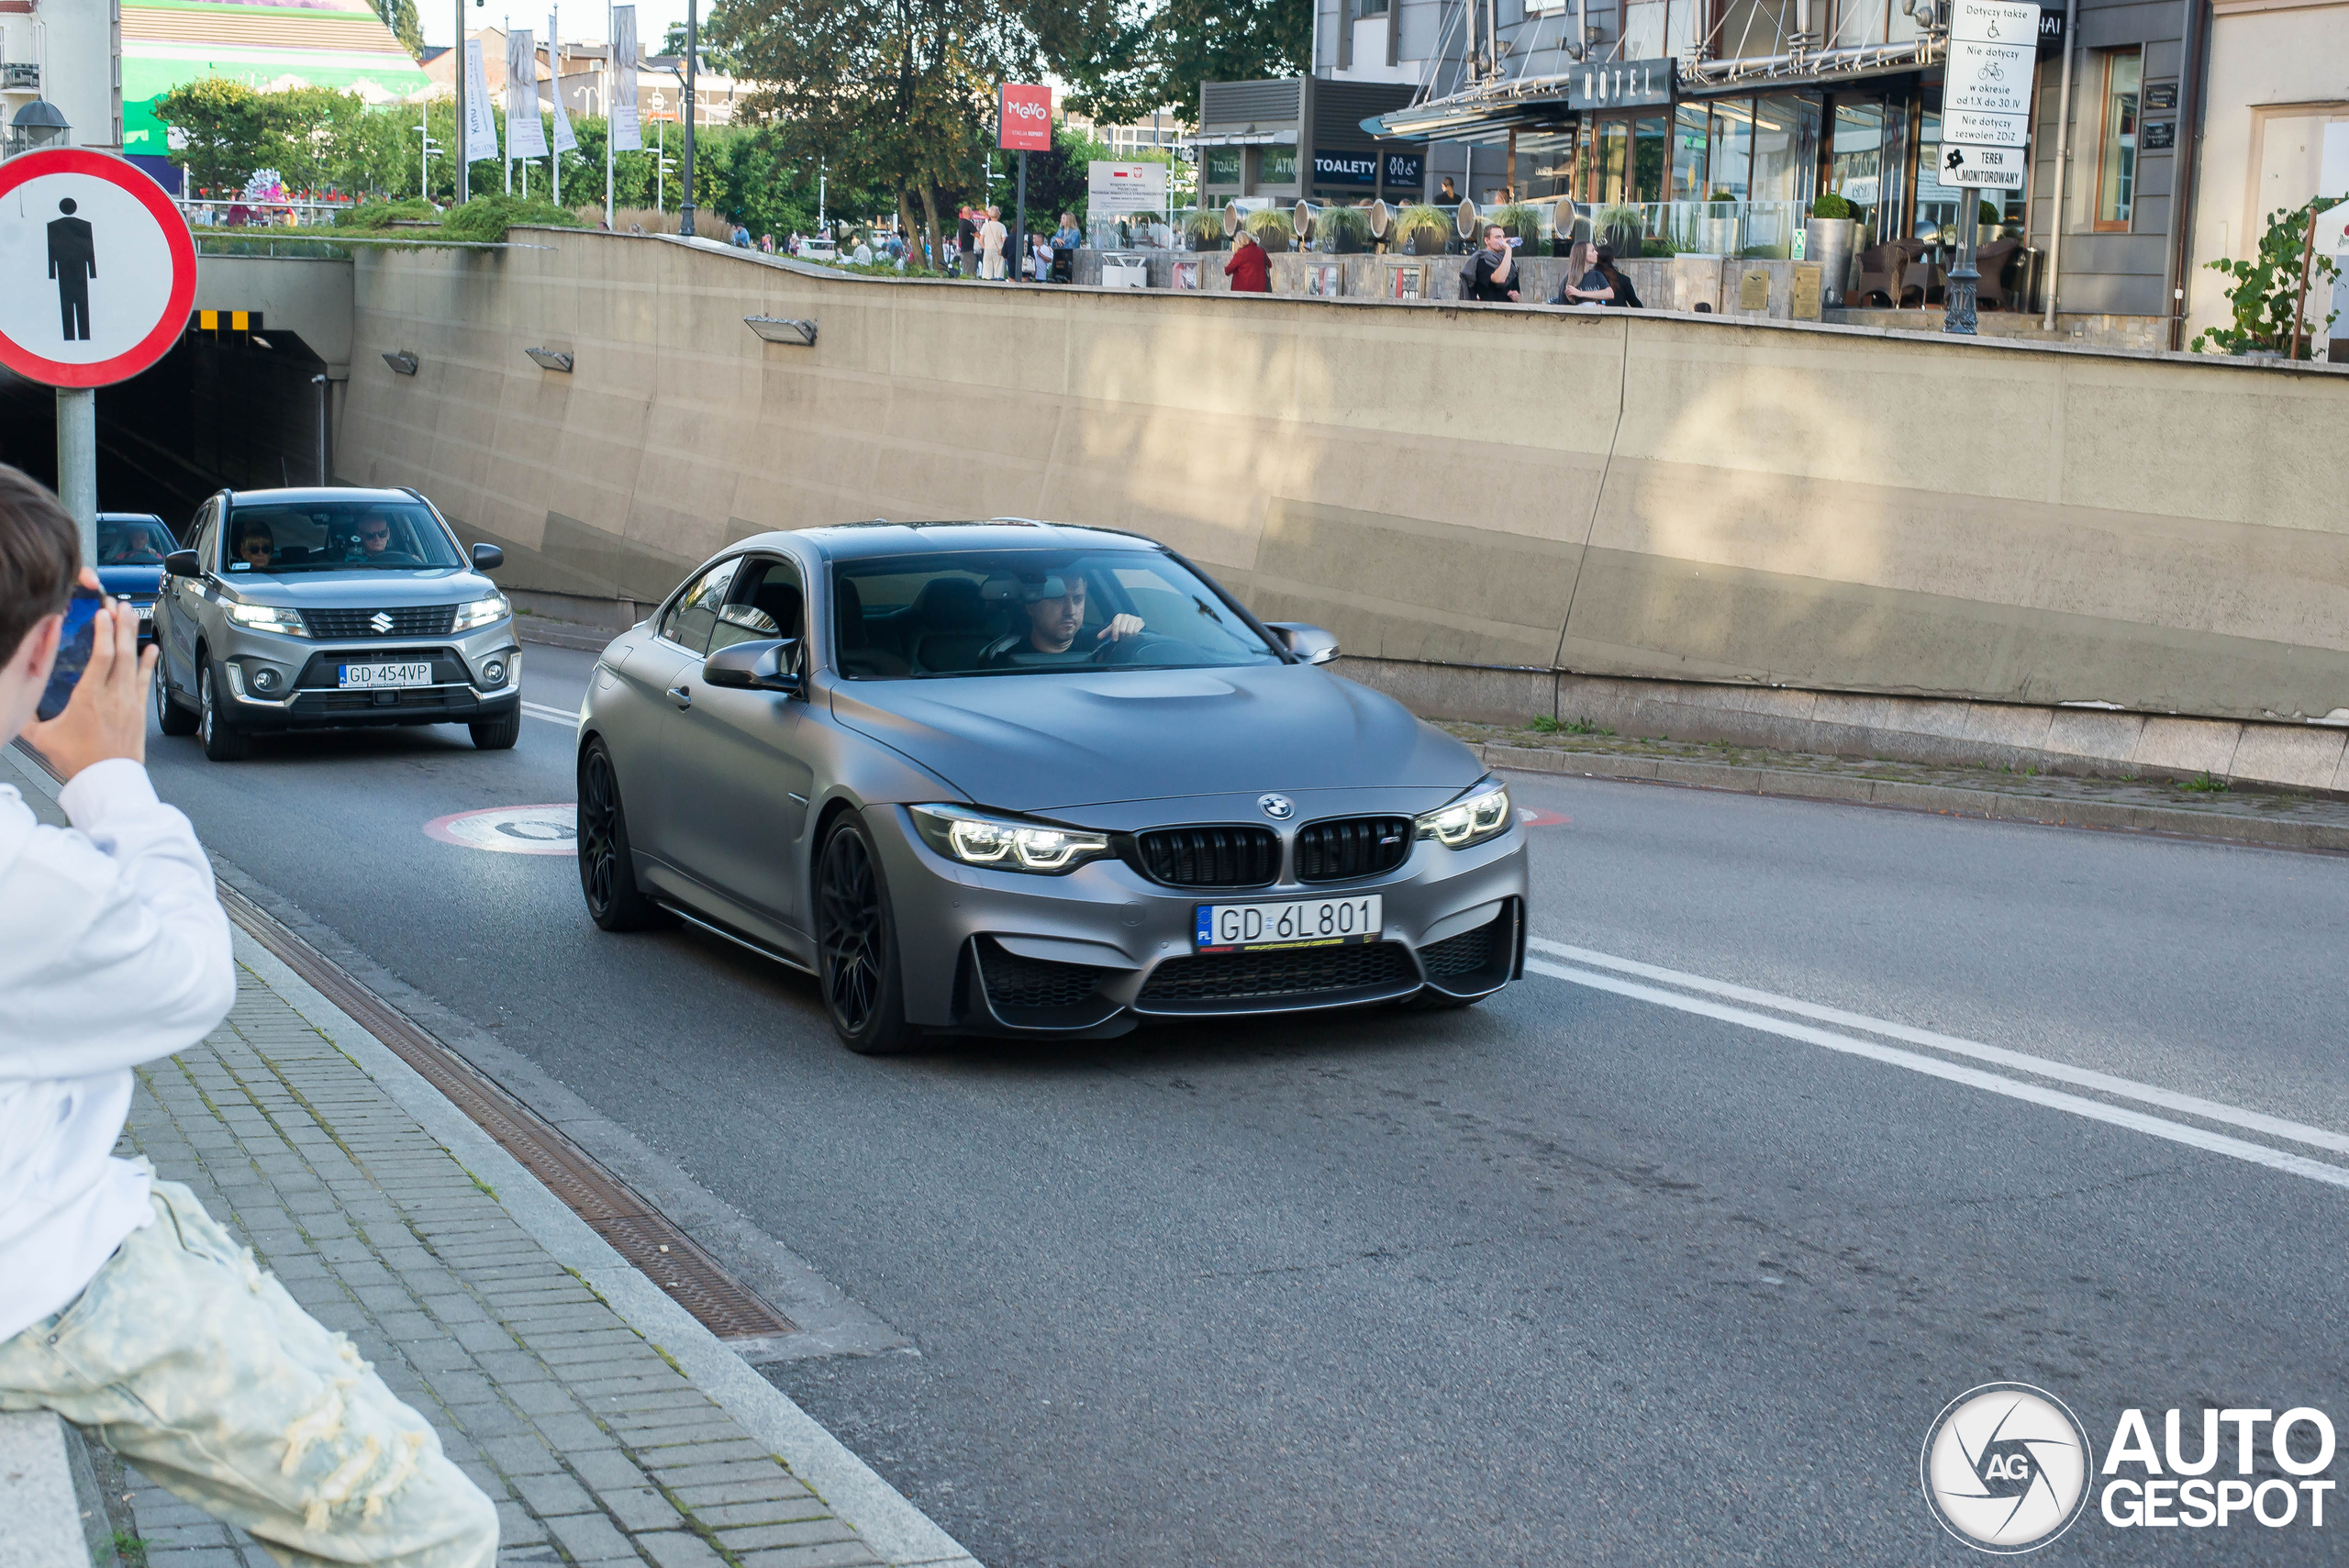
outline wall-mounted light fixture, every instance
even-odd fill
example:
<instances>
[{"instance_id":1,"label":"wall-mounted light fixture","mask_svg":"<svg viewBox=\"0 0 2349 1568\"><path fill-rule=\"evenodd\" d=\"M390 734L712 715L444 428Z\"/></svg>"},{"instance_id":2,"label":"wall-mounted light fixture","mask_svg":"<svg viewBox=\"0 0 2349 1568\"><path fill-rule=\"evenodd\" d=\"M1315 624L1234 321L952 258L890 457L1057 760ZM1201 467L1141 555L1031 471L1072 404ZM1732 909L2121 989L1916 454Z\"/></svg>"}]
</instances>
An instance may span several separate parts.
<instances>
[{"instance_id":1,"label":"wall-mounted light fixture","mask_svg":"<svg viewBox=\"0 0 2349 1568\"><path fill-rule=\"evenodd\" d=\"M540 347L533 347L525 349L525 354L542 369L568 373L573 373L574 361L573 353Z\"/></svg>"},{"instance_id":2,"label":"wall-mounted light fixture","mask_svg":"<svg viewBox=\"0 0 2349 1568\"><path fill-rule=\"evenodd\" d=\"M812 346L817 342L818 324L814 319L777 318L762 316L750 316L742 319L763 339L769 342L807 346Z\"/></svg>"},{"instance_id":3,"label":"wall-mounted light fixture","mask_svg":"<svg viewBox=\"0 0 2349 1568\"><path fill-rule=\"evenodd\" d=\"M381 356L386 364L396 373L407 376L417 375L419 363L417 356L407 350L384 351Z\"/></svg>"}]
</instances>

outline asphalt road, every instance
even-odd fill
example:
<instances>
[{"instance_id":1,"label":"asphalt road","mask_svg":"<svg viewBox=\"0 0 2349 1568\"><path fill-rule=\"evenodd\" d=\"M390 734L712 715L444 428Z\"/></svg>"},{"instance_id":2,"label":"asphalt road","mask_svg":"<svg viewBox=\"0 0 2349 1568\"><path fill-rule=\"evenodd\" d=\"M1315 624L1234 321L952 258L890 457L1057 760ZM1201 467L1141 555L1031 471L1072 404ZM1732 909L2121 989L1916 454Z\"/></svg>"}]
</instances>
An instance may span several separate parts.
<instances>
[{"instance_id":1,"label":"asphalt road","mask_svg":"<svg viewBox=\"0 0 2349 1568\"><path fill-rule=\"evenodd\" d=\"M1108 1044L1033 1051L984 1042L869 1062L833 1043L807 981L691 932L611 938L586 922L569 858L488 853L425 836L445 813L573 799L569 729L533 719L515 752L476 754L458 729L264 740L248 763L208 765L192 740L152 740L157 782L234 867L675 1163L911 1342L909 1351L782 1362L765 1373L994 1568L1037 1564L1973 1562L1919 1500L1918 1445L1943 1404L1984 1381L2016 1378L2056 1392L2104 1446L2122 1408L2215 1406L2321 1407L2349 1425L2341 1258L2349 1251L2349 1038L2340 995L2349 861L1607 783L1518 779L1520 801L1568 819L1533 829L1539 962L1550 969L1468 1013L1149 1029ZM2344 1501L2325 1528L2118 1530L2090 1515L2041 1561L2336 1562ZM530 647L525 696L573 707L592 656Z\"/></svg>"}]
</instances>

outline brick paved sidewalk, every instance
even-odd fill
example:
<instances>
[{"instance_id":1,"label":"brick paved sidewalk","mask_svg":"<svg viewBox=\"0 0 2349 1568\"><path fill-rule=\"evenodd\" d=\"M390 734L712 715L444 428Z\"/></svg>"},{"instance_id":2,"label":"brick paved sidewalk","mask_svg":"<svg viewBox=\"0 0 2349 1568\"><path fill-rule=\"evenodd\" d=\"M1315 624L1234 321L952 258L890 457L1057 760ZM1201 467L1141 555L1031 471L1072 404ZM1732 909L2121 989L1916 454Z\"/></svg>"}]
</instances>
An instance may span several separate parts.
<instances>
[{"instance_id":1,"label":"brick paved sidewalk","mask_svg":"<svg viewBox=\"0 0 2349 1568\"><path fill-rule=\"evenodd\" d=\"M200 1046L141 1070L122 1151L146 1154L161 1175L186 1183L324 1324L347 1333L392 1388L432 1420L447 1451L499 1504L504 1563L653 1563L659 1568L822 1568L882 1561L859 1535L601 1298L522 1229L492 1188L477 1180L365 1073L250 970L239 968L239 1000L226 1024ZM149 1568L264 1568L273 1561L248 1539L130 1472L131 1507Z\"/></svg>"}]
</instances>

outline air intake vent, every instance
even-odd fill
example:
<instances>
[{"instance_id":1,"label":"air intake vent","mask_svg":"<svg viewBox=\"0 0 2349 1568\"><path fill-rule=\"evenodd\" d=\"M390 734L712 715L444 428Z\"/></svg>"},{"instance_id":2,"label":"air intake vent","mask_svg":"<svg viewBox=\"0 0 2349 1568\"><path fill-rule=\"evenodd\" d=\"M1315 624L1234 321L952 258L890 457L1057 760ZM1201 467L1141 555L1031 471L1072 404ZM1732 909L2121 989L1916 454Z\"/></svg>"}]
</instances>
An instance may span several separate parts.
<instances>
[{"instance_id":1,"label":"air intake vent","mask_svg":"<svg viewBox=\"0 0 2349 1568\"><path fill-rule=\"evenodd\" d=\"M313 638L343 639L384 637L438 637L449 635L453 626L456 606L442 606L348 609L303 609L303 618Z\"/></svg>"},{"instance_id":2,"label":"air intake vent","mask_svg":"<svg viewBox=\"0 0 2349 1568\"><path fill-rule=\"evenodd\" d=\"M1138 1006L1173 1008L1215 1003L1241 1003L1385 989L1417 982L1408 956L1399 945L1384 942L1315 949L1173 958L1159 963L1139 995Z\"/></svg>"},{"instance_id":3,"label":"air intake vent","mask_svg":"<svg viewBox=\"0 0 2349 1568\"><path fill-rule=\"evenodd\" d=\"M1376 817L1331 820L1309 824L1299 831L1296 842L1295 874L1300 882L1313 883L1353 879L1384 873L1402 864L1410 852L1414 824L1405 817Z\"/></svg>"},{"instance_id":4,"label":"air intake vent","mask_svg":"<svg viewBox=\"0 0 2349 1568\"><path fill-rule=\"evenodd\" d=\"M1136 835L1141 871L1157 882L1177 887L1251 887L1272 884L1279 870L1280 846L1277 835L1266 828L1245 826L1161 828Z\"/></svg>"}]
</instances>

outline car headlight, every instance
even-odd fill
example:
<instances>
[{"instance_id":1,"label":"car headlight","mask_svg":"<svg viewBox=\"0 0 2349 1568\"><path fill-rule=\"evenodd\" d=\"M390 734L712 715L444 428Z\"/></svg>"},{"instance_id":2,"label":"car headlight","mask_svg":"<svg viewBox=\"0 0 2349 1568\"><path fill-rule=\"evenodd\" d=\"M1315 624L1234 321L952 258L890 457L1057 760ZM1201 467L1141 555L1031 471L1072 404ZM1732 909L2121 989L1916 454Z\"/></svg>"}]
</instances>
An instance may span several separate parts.
<instances>
[{"instance_id":1,"label":"car headlight","mask_svg":"<svg viewBox=\"0 0 2349 1568\"><path fill-rule=\"evenodd\" d=\"M451 632L462 632L493 623L505 617L509 614L508 601L501 593L464 604L458 607Z\"/></svg>"},{"instance_id":2,"label":"car headlight","mask_svg":"<svg viewBox=\"0 0 2349 1568\"><path fill-rule=\"evenodd\" d=\"M963 807L948 806L916 806L909 808L923 840L936 851L963 864L1043 874L1059 874L1111 851L1108 838L1103 835L989 816Z\"/></svg>"},{"instance_id":3,"label":"car headlight","mask_svg":"<svg viewBox=\"0 0 2349 1568\"><path fill-rule=\"evenodd\" d=\"M226 606L228 618L239 625L281 634L300 637L307 634L299 611L292 608L230 601Z\"/></svg>"},{"instance_id":4,"label":"car headlight","mask_svg":"<svg viewBox=\"0 0 2349 1568\"><path fill-rule=\"evenodd\" d=\"M1417 838L1435 840L1450 848L1462 849L1488 840L1508 829L1511 819L1509 797L1504 784L1487 776L1463 797L1441 808L1417 817Z\"/></svg>"}]
</instances>

